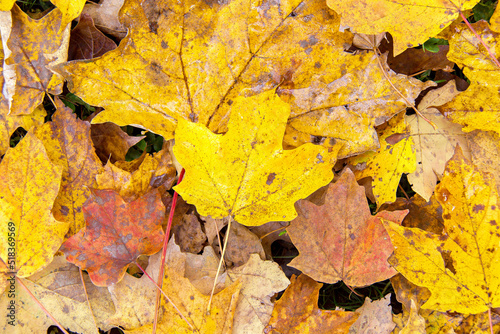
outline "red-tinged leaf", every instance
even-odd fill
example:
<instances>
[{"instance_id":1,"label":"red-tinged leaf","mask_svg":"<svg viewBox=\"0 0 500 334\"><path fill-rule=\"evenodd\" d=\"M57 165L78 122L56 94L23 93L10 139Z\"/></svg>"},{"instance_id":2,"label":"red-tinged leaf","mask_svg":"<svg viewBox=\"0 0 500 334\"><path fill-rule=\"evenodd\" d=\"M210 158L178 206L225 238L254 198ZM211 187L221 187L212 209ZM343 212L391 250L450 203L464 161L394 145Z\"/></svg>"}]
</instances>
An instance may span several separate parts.
<instances>
[{"instance_id":1,"label":"red-tinged leaf","mask_svg":"<svg viewBox=\"0 0 500 334\"><path fill-rule=\"evenodd\" d=\"M382 219L400 223L408 211L380 212L375 216L371 215L366 198L364 188L358 185L352 173L348 168L337 182L328 186L324 205L318 206L306 200L299 200L298 205L299 216L293 220L287 230L292 241L299 251L299 255L289 265L295 267L319 282L332 283L342 280L348 285L357 287L369 285L391 277L397 273L387 262L387 258L392 254L393 248L388 235L382 224Z\"/></svg>"},{"instance_id":2,"label":"red-tinged leaf","mask_svg":"<svg viewBox=\"0 0 500 334\"><path fill-rule=\"evenodd\" d=\"M155 189L134 201L127 203L114 190L93 190L93 193L83 207L86 223L86 227L66 241L60 249L65 253L67 260L88 271L90 278L96 286L108 286L121 280L124 275L129 264L133 262L141 255L152 255L161 249L164 235L161 225L165 214L165 210L159 194Z\"/></svg>"}]
</instances>

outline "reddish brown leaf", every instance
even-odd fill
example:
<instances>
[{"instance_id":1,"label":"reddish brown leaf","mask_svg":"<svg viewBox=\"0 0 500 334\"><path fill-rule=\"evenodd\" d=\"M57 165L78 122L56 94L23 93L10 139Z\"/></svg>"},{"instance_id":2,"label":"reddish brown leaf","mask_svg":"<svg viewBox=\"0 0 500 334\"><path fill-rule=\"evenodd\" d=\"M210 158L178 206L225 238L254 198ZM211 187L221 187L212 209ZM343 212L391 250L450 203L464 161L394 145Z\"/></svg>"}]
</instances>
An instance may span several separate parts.
<instances>
[{"instance_id":1,"label":"reddish brown leaf","mask_svg":"<svg viewBox=\"0 0 500 334\"><path fill-rule=\"evenodd\" d=\"M349 328L354 322L358 318L359 314L353 312L321 310L317 306L320 289L322 285L302 273L299 277L292 276L290 285L285 291L281 299L277 301L270 320L269 325L265 328L264 333L271 333L275 334L282 333L314 333L343 334L348 332Z\"/></svg>"},{"instance_id":2,"label":"reddish brown leaf","mask_svg":"<svg viewBox=\"0 0 500 334\"><path fill-rule=\"evenodd\" d=\"M160 198L159 193L155 190L148 193L134 201L127 203L113 190L93 190L93 194L85 204L83 210L87 226L78 233L67 240L61 248L69 261L88 271L90 278L96 286L108 286L121 280L124 275L129 264L135 261L140 254L150 255L155 253L161 249L164 235L161 226L165 214L165 210Z\"/></svg>"},{"instance_id":3,"label":"reddish brown leaf","mask_svg":"<svg viewBox=\"0 0 500 334\"><path fill-rule=\"evenodd\" d=\"M101 56L108 51L115 49L117 46L115 42L106 36L96 28L90 15L86 14L82 14L79 22L76 27L72 30L71 35L68 53L68 60L85 59L90 59Z\"/></svg>"},{"instance_id":4,"label":"reddish brown leaf","mask_svg":"<svg viewBox=\"0 0 500 334\"><path fill-rule=\"evenodd\" d=\"M301 200L297 203L299 215L291 224L287 230L293 242L298 249L300 254L289 264L316 280L327 283L335 283L340 280L351 286L365 286L392 277L397 272L387 264L387 258L392 254L393 248L389 238L382 224L382 220L388 220L400 223L408 211L380 212L375 216L371 216L365 194L364 188L358 185L351 170L347 169L336 183L330 184L327 191L324 205L319 206L306 200Z\"/></svg>"},{"instance_id":5,"label":"reddish brown leaf","mask_svg":"<svg viewBox=\"0 0 500 334\"><path fill-rule=\"evenodd\" d=\"M447 71L453 70L454 63L448 60L446 56L449 50L449 45L439 45L439 52L435 53L421 49L416 49L412 48L408 49L396 57L388 59L388 64L395 72L407 75L413 75L425 70L431 70L436 71L440 69Z\"/></svg>"}]
</instances>

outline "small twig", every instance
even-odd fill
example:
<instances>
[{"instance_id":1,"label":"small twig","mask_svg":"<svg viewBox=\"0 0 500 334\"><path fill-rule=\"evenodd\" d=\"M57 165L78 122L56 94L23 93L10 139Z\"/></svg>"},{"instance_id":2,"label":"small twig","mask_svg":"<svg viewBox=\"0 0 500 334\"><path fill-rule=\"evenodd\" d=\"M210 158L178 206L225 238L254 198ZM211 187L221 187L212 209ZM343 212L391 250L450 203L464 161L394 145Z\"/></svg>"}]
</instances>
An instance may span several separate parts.
<instances>
[{"instance_id":1,"label":"small twig","mask_svg":"<svg viewBox=\"0 0 500 334\"><path fill-rule=\"evenodd\" d=\"M353 288L348 285L344 283L349 290L353 293L360 297L364 297L364 296L356 292Z\"/></svg>"},{"instance_id":2,"label":"small twig","mask_svg":"<svg viewBox=\"0 0 500 334\"><path fill-rule=\"evenodd\" d=\"M99 330L97 324L90 302L88 295L88 294L84 280L83 275L82 269L80 267L79 269L80 277L81 279L85 294L86 298L93 321L96 329L96 333L100 334L99 333Z\"/></svg>"},{"instance_id":3,"label":"small twig","mask_svg":"<svg viewBox=\"0 0 500 334\"><path fill-rule=\"evenodd\" d=\"M488 309L489 325L491 334L494 334L492 321L491 308L492 307L488 308Z\"/></svg>"},{"instance_id":4,"label":"small twig","mask_svg":"<svg viewBox=\"0 0 500 334\"><path fill-rule=\"evenodd\" d=\"M499 68L500 68L500 63L494 56L491 50L486 44L483 40L477 33L470 23L468 22L467 18L463 15L462 11L459 10L459 12L463 20L467 26L478 39L488 52L489 56L495 65Z\"/></svg>"},{"instance_id":5,"label":"small twig","mask_svg":"<svg viewBox=\"0 0 500 334\"><path fill-rule=\"evenodd\" d=\"M154 280L140 265L137 261L133 262L139 267L146 277L148 277L151 281L161 293L174 308L184 321L189 325L192 330L194 330L194 328L189 321L185 317L179 309L159 286Z\"/></svg>"},{"instance_id":6,"label":"small twig","mask_svg":"<svg viewBox=\"0 0 500 334\"><path fill-rule=\"evenodd\" d=\"M209 301L206 312L208 314L210 314L211 303L217 283L217 281L224 258L227 247L230 231L231 226L232 218L233 217L229 216L229 221L227 226L226 237L225 235L224 245L218 267L214 282Z\"/></svg>"},{"instance_id":7,"label":"small twig","mask_svg":"<svg viewBox=\"0 0 500 334\"><path fill-rule=\"evenodd\" d=\"M21 285L30 296L38 305L43 311L54 323L63 333L68 334L69 334L65 329L49 312L33 294L29 290L25 285L20 278L16 277L16 281Z\"/></svg>"},{"instance_id":8,"label":"small twig","mask_svg":"<svg viewBox=\"0 0 500 334\"><path fill-rule=\"evenodd\" d=\"M157 284L160 288L160 292L162 287L165 268L165 260L169 237L175 211L176 203L177 203L178 193L174 191L171 208L169 215L168 221L163 244L161 262L160 270L158 275ZM159 291L157 291L156 297L154 318L153 329L152 333L155 334L157 326L158 320L158 316L159 308L161 300L161 295ZM184 177L185 171L183 167L179 176L177 183L178 185Z\"/></svg>"},{"instance_id":9,"label":"small twig","mask_svg":"<svg viewBox=\"0 0 500 334\"><path fill-rule=\"evenodd\" d=\"M275 232L279 231L280 230L285 229L290 226L290 222L287 222L289 223L285 226L279 228L267 233L267 234L264 235L259 238L261 240Z\"/></svg>"},{"instance_id":10,"label":"small twig","mask_svg":"<svg viewBox=\"0 0 500 334\"><path fill-rule=\"evenodd\" d=\"M410 201L410 198L409 197L403 188L399 183L398 186L400 190L401 190L408 201Z\"/></svg>"}]
</instances>

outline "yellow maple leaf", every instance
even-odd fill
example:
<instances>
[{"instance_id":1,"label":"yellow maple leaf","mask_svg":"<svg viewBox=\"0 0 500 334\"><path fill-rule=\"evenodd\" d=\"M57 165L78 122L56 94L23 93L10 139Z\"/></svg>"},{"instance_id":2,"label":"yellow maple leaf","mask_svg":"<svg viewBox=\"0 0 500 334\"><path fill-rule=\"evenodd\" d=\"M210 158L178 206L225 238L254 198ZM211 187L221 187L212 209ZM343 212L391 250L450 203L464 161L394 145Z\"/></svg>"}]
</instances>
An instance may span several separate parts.
<instances>
[{"instance_id":1,"label":"yellow maple leaf","mask_svg":"<svg viewBox=\"0 0 500 334\"><path fill-rule=\"evenodd\" d=\"M339 155L346 156L376 148L378 144L374 128L408 106L403 98L396 93L383 74L375 54L354 55L344 52L344 48L351 43L352 33L338 31L340 17L320 1L312 0L300 1L288 0L274 6L252 4L247 0L237 0L212 4L190 0L181 4L174 4L169 1L157 1L158 15L148 19L148 10L135 1L127 1L121 11L123 21L129 28L129 34L121 42L118 48L95 60L70 62L56 68L68 81L69 89L90 104L104 107L104 111L92 119L94 123L110 121L120 125L137 124L168 139L172 138L178 119L184 119L203 124L216 133L226 132L232 102L239 96L251 96L279 86L278 93L292 108L284 142L290 147L297 147L306 142L320 143L326 146L339 142L344 144ZM390 71L384 59L384 69L396 88L401 91L408 101L413 101L428 84Z\"/></svg>"},{"instance_id":2,"label":"yellow maple leaf","mask_svg":"<svg viewBox=\"0 0 500 334\"><path fill-rule=\"evenodd\" d=\"M435 36L454 21L459 15L459 11L465 11L473 8L480 0L402 0L396 1L384 0L359 1L355 0L327 0L327 5L342 16L342 26L349 26L353 32L375 35L382 32L390 32L394 40L394 54L398 55L406 49L422 44L430 37Z\"/></svg>"},{"instance_id":3,"label":"yellow maple leaf","mask_svg":"<svg viewBox=\"0 0 500 334\"><path fill-rule=\"evenodd\" d=\"M368 176L372 177L373 192L378 206L387 202L394 202L396 199L396 191L401 178L401 174L414 172L416 167L416 159L413 138L405 134L406 130L406 126L403 112L389 120L386 128L379 133L380 148L375 152L368 152L358 156L348 159L353 165L365 163L365 169L355 171L355 175L358 180ZM400 136L402 138L394 137L396 142L389 143L387 140L392 135Z\"/></svg>"},{"instance_id":4,"label":"yellow maple leaf","mask_svg":"<svg viewBox=\"0 0 500 334\"><path fill-rule=\"evenodd\" d=\"M0 26L5 49L5 58L3 69L5 81L2 93L8 104L10 115L24 115L31 114L36 107L42 103L46 92L57 95L62 93L63 79L60 75L53 73L48 67L67 61L67 53L70 31L70 25L60 31L62 13L56 8L39 20L32 19L15 4L8 16L2 15L2 20L12 22Z\"/></svg>"},{"instance_id":5,"label":"yellow maple leaf","mask_svg":"<svg viewBox=\"0 0 500 334\"><path fill-rule=\"evenodd\" d=\"M0 11L7 11L11 10L11 9L15 2L15 0L0 0Z\"/></svg>"},{"instance_id":6,"label":"yellow maple leaf","mask_svg":"<svg viewBox=\"0 0 500 334\"><path fill-rule=\"evenodd\" d=\"M62 14L61 29L63 28L73 20L79 16L85 4L86 0L50 0L60 10Z\"/></svg>"},{"instance_id":7,"label":"yellow maple leaf","mask_svg":"<svg viewBox=\"0 0 500 334\"><path fill-rule=\"evenodd\" d=\"M462 68L464 73L470 81L470 86L451 101L438 108L450 120L463 126L463 131L468 132L478 129L486 131L494 131L500 134L500 120L499 113L500 97L499 93L500 87L500 68L494 63L489 54L475 34L466 27L458 26L449 41L451 47L446 57ZM471 25L492 52L494 57L500 57L500 26L489 25L486 21L482 20Z\"/></svg>"},{"instance_id":8,"label":"yellow maple leaf","mask_svg":"<svg viewBox=\"0 0 500 334\"><path fill-rule=\"evenodd\" d=\"M51 209L60 187L62 171L62 167L56 165L51 162L41 141L30 132L21 141L15 148L8 150L0 165L0 257L5 263L10 264L9 260L14 260L14 267L9 269L17 273L17 277L28 277L51 262L54 254L58 250L69 227L68 223L58 221L52 216Z\"/></svg>"},{"instance_id":9,"label":"yellow maple leaf","mask_svg":"<svg viewBox=\"0 0 500 334\"><path fill-rule=\"evenodd\" d=\"M436 188L437 197L443 208L443 216L446 234L438 235L415 228L407 228L391 223L384 223L395 249L394 255L388 261L412 283L428 288L432 294L422 308L446 312L450 311L468 314L476 314L500 306L500 252L498 245L500 238L498 195L493 177L489 174L482 172L464 157L458 146L456 152L447 164L442 181Z\"/></svg>"},{"instance_id":10,"label":"yellow maple leaf","mask_svg":"<svg viewBox=\"0 0 500 334\"><path fill-rule=\"evenodd\" d=\"M289 106L278 98L272 90L250 98L241 97L234 100L228 132L224 135L215 135L204 126L186 121L180 121L176 133L174 153L179 162L186 170L185 180L174 188L188 203L194 204L201 215L217 218L231 216L241 224L255 226L271 221L290 220L298 216L293 205L298 199L306 197L320 187L325 185L333 179L332 165L335 161L338 148L330 149L308 143L293 150L283 151L281 144L290 110Z\"/></svg>"}]
</instances>

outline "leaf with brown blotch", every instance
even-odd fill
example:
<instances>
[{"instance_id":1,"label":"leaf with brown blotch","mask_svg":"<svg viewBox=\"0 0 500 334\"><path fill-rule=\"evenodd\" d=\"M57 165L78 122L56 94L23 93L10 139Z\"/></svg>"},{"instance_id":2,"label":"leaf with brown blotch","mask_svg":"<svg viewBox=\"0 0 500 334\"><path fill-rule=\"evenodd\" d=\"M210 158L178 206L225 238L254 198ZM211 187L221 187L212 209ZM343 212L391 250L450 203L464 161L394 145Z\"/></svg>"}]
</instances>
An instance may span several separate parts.
<instances>
[{"instance_id":1,"label":"leaf with brown blotch","mask_svg":"<svg viewBox=\"0 0 500 334\"><path fill-rule=\"evenodd\" d=\"M95 27L92 18L87 14L82 14L76 27L71 31L71 35L68 53L68 60L85 59L90 59L101 56L107 52L112 50L117 47L116 43L105 35Z\"/></svg>"},{"instance_id":2,"label":"leaf with brown blotch","mask_svg":"<svg viewBox=\"0 0 500 334\"><path fill-rule=\"evenodd\" d=\"M5 60L3 70L6 81L3 89L4 97L8 103L10 115L27 115L32 113L38 105L42 103L46 92L57 95L62 92L63 78L59 75L52 72L48 67L67 61L67 50L69 41L70 25L60 31L61 20L62 16L60 10L56 8L39 20L32 19L16 5L12 9L11 14L12 26L10 31L5 31L2 24L2 36L8 36L7 46L10 53ZM45 37L40 38L41 34Z\"/></svg>"},{"instance_id":3,"label":"leaf with brown blotch","mask_svg":"<svg viewBox=\"0 0 500 334\"><path fill-rule=\"evenodd\" d=\"M338 181L328 186L324 205L318 206L306 200L301 200L296 204L300 215L293 220L287 230L292 241L299 251L299 256L293 259L289 265L294 267L318 281L328 283L335 283L342 279L348 285L358 287L369 285L391 277L397 273L387 262L387 258L392 254L393 248L381 221L388 220L400 224L408 211L380 212L375 216L371 215L366 198L364 188L358 185L351 171L347 168Z\"/></svg>"},{"instance_id":4,"label":"leaf with brown blotch","mask_svg":"<svg viewBox=\"0 0 500 334\"><path fill-rule=\"evenodd\" d=\"M460 125L453 123L445 118L436 108L448 102L460 93L457 89L454 79L442 87L429 91L422 99L418 106L418 111L438 127L435 128L421 117L417 115L405 116L410 132L415 144L416 158L416 170L408 175L408 180L412 185L412 189L428 201L433 193L437 182L442 176L446 162L452 157L456 145L459 143L466 157L470 157L471 152L469 148L466 133L463 132Z\"/></svg>"},{"instance_id":5,"label":"leaf with brown blotch","mask_svg":"<svg viewBox=\"0 0 500 334\"><path fill-rule=\"evenodd\" d=\"M391 333L396 325L392 320L391 296L389 293L387 296L378 300L371 300L367 296L362 306L355 311L360 316L349 329L349 334L387 334Z\"/></svg>"},{"instance_id":6,"label":"leaf with brown blotch","mask_svg":"<svg viewBox=\"0 0 500 334\"><path fill-rule=\"evenodd\" d=\"M87 270L93 283L98 286L107 286L119 282L123 277L129 264L136 261L139 255L151 255L161 250L164 234L161 226L165 214L165 210L158 192L154 190L131 202L127 203L114 190L100 190L94 189L90 197L83 207L86 223L86 227L72 237L65 241L61 249L65 254L68 260L83 269Z\"/></svg>"},{"instance_id":7,"label":"leaf with brown blotch","mask_svg":"<svg viewBox=\"0 0 500 334\"><path fill-rule=\"evenodd\" d=\"M405 228L389 222L384 223L395 249L394 254L389 260L392 266L413 283L428 288L432 295L422 308L447 312L451 311L468 314L481 313L500 306L500 297L497 292L500 288L500 267L498 243L500 238L498 195L495 182L492 176L481 171L464 157L458 145L455 154L447 164L442 181L436 188L437 198L443 208L445 234L438 235L415 228Z\"/></svg>"},{"instance_id":8,"label":"leaf with brown blotch","mask_svg":"<svg viewBox=\"0 0 500 334\"><path fill-rule=\"evenodd\" d=\"M199 123L216 133L226 133L233 103L237 97L249 97L277 87L279 96L291 105L291 113L285 138L286 145L296 147L306 142L321 143L328 147L342 142L340 156L347 156L378 147L374 128L406 108L406 103L385 78L377 56L373 54L354 55L344 52L345 46L351 43L352 34L338 31L340 17L322 2L311 0L286 0L278 6L271 1L265 1L257 5L245 0L211 3L190 0L182 4L164 0L148 6L147 2L127 1L121 10L122 20L129 29L129 34L123 39L118 48L91 62L69 62L55 69L68 80L70 90L87 102L106 108L92 122L110 121L120 125L137 124L170 140L180 118ZM430 84L392 72L381 57L384 70L394 86L410 101L414 101L420 91Z\"/></svg>"},{"instance_id":9,"label":"leaf with brown blotch","mask_svg":"<svg viewBox=\"0 0 500 334\"><path fill-rule=\"evenodd\" d=\"M53 163L49 158L43 144L33 133L29 132L15 147L8 150L0 165L0 257L9 267L9 272L16 273L17 277L27 277L40 270L51 262L55 252L59 249L68 230L69 223L56 220L51 211L61 184L62 167ZM11 255L13 246L15 249L14 256Z\"/></svg>"},{"instance_id":10,"label":"leaf with brown blotch","mask_svg":"<svg viewBox=\"0 0 500 334\"><path fill-rule=\"evenodd\" d=\"M31 292L44 306L65 328L77 333L97 333L93 318L94 316L98 327L104 330L112 329L103 322L116 311L107 288L93 286L86 272L82 273L86 291L83 286L79 268L67 262L64 256L55 256L51 264L39 272L27 278L23 278L23 282ZM16 328L18 333L47 333L49 327L54 325L53 322L27 292L16 281L15 291L16 295L15 302L16 313L14 323L15 327L5 321L0 323L0 332L5 333L13 333L12 328ZM0 307L6 309L13 299L4 293L0 298ZM12 320L7 317L3 318L7 320ZM89 301L92 309L89 309Z\"/></svg>"},{"instance_id":11,"label":"leaf with brown blotch","mask_svg":"<svg viewBox=\"0 0 500 334\"><path fill-rule=\"evenodd\" d=\"M320 287L321 289L322 284L317 282L302 273L299 277L292 276L290 285L285 291L282 297L277 301L268 325L263 332L269 334L287 333L322 334L345 334L358 317L360 315L354 312L322 310L317 307Z\"/></svg>"},{"instance_id":12,"label":"leaf with brown blotch","mask_svg":"<svg viewBox=\"0 0 500 334\"><path fill-rule=\"evenodd\" d=\"M406 49L422 44L429 38L436 35L455 20L459 16L459 12L472 9L480 0L462 0L458 1L442 0L406 0L402 1L382 0L361 1L357 0L342 1L328 0L327 5L342 16L342 26L347 26L354 32L368 34L375 34L386 31L392 35L394 40L394 54L398 55Z\"/></svg>"},{"instance_id":13,"label":"leaf with brown blotch","mask_svg":"<svg viewBox=\"0 0 500 334\"><path fill-rule=\"evenodd\" d=\"M43 143L52 162L63 167L61 186L52 210L55 218L70 223L69 236L76 233L85 226L82 207L90 194L89 187L95 187L95 177L102 169L102 165L94 150L90 135L90 123L77 119L75 114L56 97L55 101L57 109L52 116L52 122L48 122L36 129L35 134Z\"/></svg>"}]
</instances>

